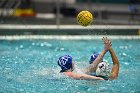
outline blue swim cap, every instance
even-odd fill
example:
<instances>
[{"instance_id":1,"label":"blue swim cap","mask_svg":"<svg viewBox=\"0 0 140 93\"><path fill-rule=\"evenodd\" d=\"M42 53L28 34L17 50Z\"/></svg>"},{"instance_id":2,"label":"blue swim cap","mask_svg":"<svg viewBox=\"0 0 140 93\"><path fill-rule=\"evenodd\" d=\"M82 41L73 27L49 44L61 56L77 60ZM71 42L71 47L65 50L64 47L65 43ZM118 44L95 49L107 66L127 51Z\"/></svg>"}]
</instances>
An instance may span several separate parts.
<instances>
[{"instance_id":1,"label":"blue swim cap","mask_svg":"<svg viewBox=\"0 0 140 93\"><path fill-rule=\"evenodd\" d=\"M95 53L95 52L91 55L89 63L92 64L93 61L98 57L99 53Z\"/></svg>"},{"instance_id":2,"label":"blue swim cap","mask_svg":"<svg viewBox=\"0 0 140 93\"><path fill-rule=\"evenodd\" d=\"M60 66L62 70L59 72L63 72L72 68L72 57L68 55L64 55L64 56L59 57L58 62L59 67Z\"/></svg>"}]
</instances>

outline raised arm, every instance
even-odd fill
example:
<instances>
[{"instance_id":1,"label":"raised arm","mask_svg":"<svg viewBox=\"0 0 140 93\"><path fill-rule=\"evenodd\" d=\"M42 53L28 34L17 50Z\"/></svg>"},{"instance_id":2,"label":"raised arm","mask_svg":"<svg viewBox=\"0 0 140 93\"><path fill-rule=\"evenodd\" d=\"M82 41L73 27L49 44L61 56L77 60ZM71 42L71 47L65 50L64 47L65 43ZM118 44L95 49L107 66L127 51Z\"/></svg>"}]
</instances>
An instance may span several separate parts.
<instances>
[{"instance_id":1,"label":"raised arm","mask_svg":"<svg viewBox=\"0 0 140 93\"><path fill-rule=\"evenodd\" d=\"M109 51L112 58L113 64L113 66L111 72L111 74L109 78L112 80L117 78L119 73L119 62L117 57L112 47L109 49Z\"/></svg>"},{"instance_id":2,"label":"raised arm","mask_svg":"<svg viewBox=\"0 0 140 93\"><path fill-rule=\"evenodd\" d=\"M98 65L101 61L102 60L104 55L105 55L107 51L103 50L99 55L94 61L95 62L91 62L93 63L88 66L90 67L87 67L86 72L88 74L92 72L95 72Z\"/></svg>"},{"instance_id":3,"label":"raised arm","mask_svg":"<svg viewBox=\"0 0 140 93\"><path fill-rule=\"evenodd\" d=\"M98 65L101 61L106 53L107 51L108 53L108 51L112 45L110 41L111 40L107 40L109 39L103 37L102 39L104 43L104 48L97 58L93 61L91 65L87 68L86 73L94 72L96 69Z\"/></svg>"},{"instance_id":4,"label":"raised arm","mask_svg":"<svg viewBox=\"0 0 140 93\"><path fill-rule=\"evenodd\" d=\"M105 80L103 78L89 75L85 74L79 74L71 72L64 72L64 74L71 78L83 80Z\"/></svg>"}]
</instances>

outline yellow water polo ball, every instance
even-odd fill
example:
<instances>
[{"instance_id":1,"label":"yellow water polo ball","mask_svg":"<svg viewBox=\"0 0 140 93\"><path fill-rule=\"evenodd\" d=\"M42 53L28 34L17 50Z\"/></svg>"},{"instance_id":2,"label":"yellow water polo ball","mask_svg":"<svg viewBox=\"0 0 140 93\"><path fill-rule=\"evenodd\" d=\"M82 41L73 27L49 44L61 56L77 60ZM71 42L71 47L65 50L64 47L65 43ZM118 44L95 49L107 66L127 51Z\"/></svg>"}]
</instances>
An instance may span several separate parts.
<instances>
[{"instance_id":1,"label":"yellow water polo ball","mask_svg":"<svg viewBox=\"0 0 140 93\"><path fill-rule=\"evenodd\" d=\"M88 12L90 11L84 10L80 12L79 13L77 16L77 21L80 25L85 26L89 26L87 25L91 24L92 20L93 22L93 17L92 13Z\"/></svg>"}]
</instances>

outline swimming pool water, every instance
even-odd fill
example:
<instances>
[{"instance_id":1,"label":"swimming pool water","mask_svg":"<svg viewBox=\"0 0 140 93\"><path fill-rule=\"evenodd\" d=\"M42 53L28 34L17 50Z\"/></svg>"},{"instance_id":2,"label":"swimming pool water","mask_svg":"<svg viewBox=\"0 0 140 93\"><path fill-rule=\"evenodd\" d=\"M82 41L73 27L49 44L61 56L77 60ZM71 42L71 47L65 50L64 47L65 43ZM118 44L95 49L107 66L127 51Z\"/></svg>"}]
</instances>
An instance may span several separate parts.
<instances>
[{"instance_id":1,"label":"swimming pool water","mask_svg":"<svg viewBox=\"0 0 140 93\"><path fill-rule=\"evenodd\" d=\"M103 48L103 44L101 40L0 40L0 93L140 93L140 57L140 40L113 40L112 39L113 47L117 55L120 62L120 69L119 76L117 80L109 81L96 81L76 80L70 79L60 74L59 73L60 69L57 65L57 60L59 56L66 54L72 55L73 56L73 60L79 65L79 67L83 68L88 65L89 58L93 51L100 52ZM107 53L104 58L110 62L111 64L111 59L109 53Z\"/></svg>"}]
</instances>

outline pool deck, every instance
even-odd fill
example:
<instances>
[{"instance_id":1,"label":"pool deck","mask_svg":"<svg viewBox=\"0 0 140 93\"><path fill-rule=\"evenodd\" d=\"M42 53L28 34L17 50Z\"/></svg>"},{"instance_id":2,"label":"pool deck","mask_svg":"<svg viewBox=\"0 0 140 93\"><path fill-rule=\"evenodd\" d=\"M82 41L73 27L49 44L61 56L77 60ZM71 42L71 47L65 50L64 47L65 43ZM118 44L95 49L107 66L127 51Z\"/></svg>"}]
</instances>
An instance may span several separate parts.
<instances>
[{"instance_id":1,"label":"pool deck","mask_svg":"<svg viewBox=\"0 0 140 93\"><path fill-rule=\"evenodd\" d=\"M11 24L0 24L0 29L30 29L28 30L33 29L62 29L60 30L67 29L140 29L140 25L92 25L85 27L78 25L28 25L24 24L26 25Z\"/></svg>"},{"instance_id":2,"label":"pool deck","mask_svg":"<svg viewBox=\"0 0 140 93\"><path fill-rule=\"evenodd\" d=\"M74 35L72 36L79 35L92 35L96 36L101 35L116 35L120 36L121 35L126 36L124 35L128 36L132 36L131 35L135 36L139 36L140 34L140 25L92 25L85 27L78 25L24 25L18 24L20 25L14 24L1 24L0 27L0 36L14 35L18 36L16 35L31 35L29 36L34 35L67 35L71 36Z\"/></svg>"},{"instance_id":3,"label":"pool deck","mask_svg":"<svg viewBox=\"0 0 140 93\"><path fill-rule=\"evenodd\" d=\"M97 39L101 40L103 36L104 37L107 37L111 39L126 39L130 40L135 39L140 39L140 36L132 35L134 36L121 35L117 36L119 35L95 35L97 36L93 35L73 35L75 36L71 35L60 35L62 36L58 35L22 35L16 36L18 35L13 35L11 36L0 36L0 40L30 40L28 39L33 40L31 39L35 40L33 39L49 40L51 39L64 40L99 40Z\"/></svg>"}]
</instances>

